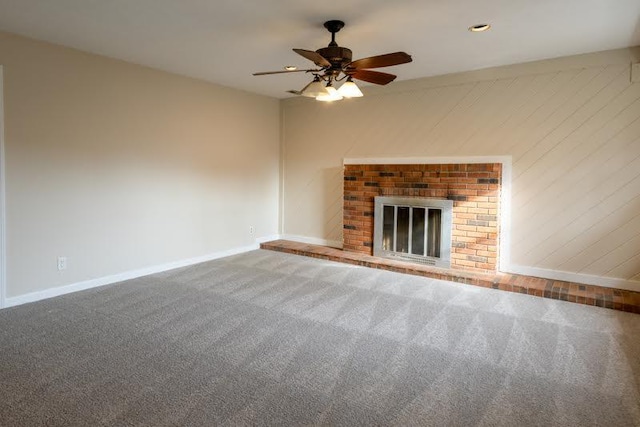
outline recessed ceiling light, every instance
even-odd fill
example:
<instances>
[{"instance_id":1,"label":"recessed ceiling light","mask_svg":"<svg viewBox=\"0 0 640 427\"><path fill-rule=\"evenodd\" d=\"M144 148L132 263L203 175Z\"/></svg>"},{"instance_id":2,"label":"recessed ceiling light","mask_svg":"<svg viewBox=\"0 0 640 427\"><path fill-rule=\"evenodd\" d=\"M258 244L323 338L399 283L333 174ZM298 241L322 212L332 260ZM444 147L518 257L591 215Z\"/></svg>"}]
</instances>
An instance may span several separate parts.
<instances>
[{"instance_id":1,"label":"recessed ceiling light","mask_svg":"<svg viewBox=\"0 0 640 427\"><path fill-rule=\"evenodd\" d=\"M287 71L293 71L297 70L297 66L288 65L283 68Z\"/></svg>"},{"instance_id":2,"label":"recessed ceiling light","mask_svg":"<svg viewBox=\"0 0 640 427\"><path fill-rule=\"evenodd\" d=\"M491 28L491 25L489 24L479 24L468 27L470 28L467 29L472 32L482 32L486 31Z\"/></svg>"}]
</instances>

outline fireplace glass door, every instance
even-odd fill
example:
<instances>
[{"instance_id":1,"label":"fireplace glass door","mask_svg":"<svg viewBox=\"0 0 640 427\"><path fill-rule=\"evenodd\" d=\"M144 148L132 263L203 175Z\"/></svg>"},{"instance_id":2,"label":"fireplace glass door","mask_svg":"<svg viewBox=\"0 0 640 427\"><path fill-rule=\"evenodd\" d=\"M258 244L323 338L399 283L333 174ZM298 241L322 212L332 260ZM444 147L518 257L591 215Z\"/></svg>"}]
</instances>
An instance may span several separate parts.
<instances>
[{"instance_id":1,"label":"fireplace glass door","mask_svg":"<svg viewBox=\"0 0 640 427\"><path fill-rule=\"evenodd\" d=\"M382 197L376 198L374 241L374 255L378 256L395 257L414 260L436 266L435 260L442 260L443 252L449 253L451 220L450 201L423 199L397 199ZM443 237L449 237L449 247L444 248ZM427 206L433 203L437 206ZM447 214L447 206L449 206L449 211ZM380 201L376 199L384 199Z\"/></svg>"},{"instance_id":2,"label":"fireplace glass door","mask_svg":"<svg viewBox=\"0 0 640 427\"><path fill-rule=\"evenodd\" d=\"M440 257L440 247L442 227L441 221L442 215L442 209L432 208L384 205L383 212L383 227L382 248L386 251L405 253L422 256Z\"/></svg>"}]
</instances>

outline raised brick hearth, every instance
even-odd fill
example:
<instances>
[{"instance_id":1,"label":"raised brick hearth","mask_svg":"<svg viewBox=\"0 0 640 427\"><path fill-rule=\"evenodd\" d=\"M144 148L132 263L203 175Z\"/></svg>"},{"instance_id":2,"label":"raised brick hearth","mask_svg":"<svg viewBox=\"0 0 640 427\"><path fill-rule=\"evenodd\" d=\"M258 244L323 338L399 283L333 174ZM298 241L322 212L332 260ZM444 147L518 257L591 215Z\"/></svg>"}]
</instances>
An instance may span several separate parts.
<instances>
[{"instance_id":1,"label":"raised brick hearth","mask_svg":"<svg viewBox=\"0 0 640 427\"><path fill-rule=\"evenodd\" d=\"M597 286L497 272L491 273L472 272L459 270L446 270L423 265L375 257L355 252L346 252L342 250L330 247L283 240L278 240L260 244L261 248L350 264L427 277L484 287L548 298L555 299L631 312L640 313L640 292L636 292Z\"/></svg>"},{"instance_id":2,"label":"raised brick hearth","mask_svg":"<svg viewBox=\"0 0 640 427\"><path fill-rule=\"evenodd\" d=\"M483 272L495 272L497 268L499 225L499 204L502 166L498 163L488 164L436 164L344 165L344 217L343 226L344 250L372 255L373 251L374 211L374 197L381 196L411 197L444 199L453 200L453 221L451 259L451 268Z\"/></svg>"}]
</instances>

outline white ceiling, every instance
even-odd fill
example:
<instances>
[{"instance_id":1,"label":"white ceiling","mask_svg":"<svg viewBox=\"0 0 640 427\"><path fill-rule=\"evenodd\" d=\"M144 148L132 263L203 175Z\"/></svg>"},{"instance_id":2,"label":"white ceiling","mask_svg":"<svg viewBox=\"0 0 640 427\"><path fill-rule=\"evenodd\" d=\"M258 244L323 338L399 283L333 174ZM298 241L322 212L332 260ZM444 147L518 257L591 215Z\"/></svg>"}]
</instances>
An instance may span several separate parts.
<instances>
[{"instance_id":1,"label":"white ceiling","mask_svg":"<svg viewBox=\"0 0 640 427\"><path fill-rule=\"evenodd\" d=\"M379 70L396 74L403 80L561 56L640 45L640 1L636 0L327 0L313 2L296 0L0 0L0 29L224 85L279 98L290 96L285 90L301 88L312 79L303 73L254 77L252 72L278 70L287 64L307 68L314 65L293 52L292 48L315 50L328 44L331 35L323 27L323 22L331 18L346 21L346 27L335 36L339 44L353 49L354 59L397 51L405 51L413 56L413 63ZM473 24L492 23L492 29L484 33L471 33L466 29Z\"/></svg>"}]
</instances>

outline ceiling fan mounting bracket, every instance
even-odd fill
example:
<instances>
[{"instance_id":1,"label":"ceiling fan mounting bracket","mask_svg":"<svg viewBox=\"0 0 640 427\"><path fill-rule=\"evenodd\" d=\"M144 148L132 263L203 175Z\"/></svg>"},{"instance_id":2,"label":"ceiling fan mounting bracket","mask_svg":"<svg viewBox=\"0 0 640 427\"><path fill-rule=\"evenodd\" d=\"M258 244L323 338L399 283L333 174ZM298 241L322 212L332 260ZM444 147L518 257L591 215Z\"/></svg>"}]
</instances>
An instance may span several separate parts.
<instances>
[{"instance_id":1,"label":"ceiling fan mounting bracket","mask_svg":"<svg viewBox=\"0 0 640 427\"><path fill-rule=\"evenodd\" d=\"M324 23L324 27L330 32L333 34L339 32L345 25L346 24L342 21L338 20L329 20Z\"/></svg>"}]
</instances>

